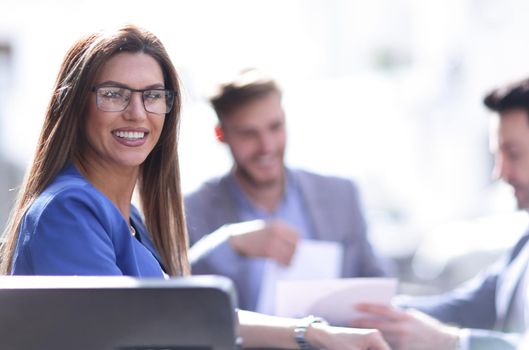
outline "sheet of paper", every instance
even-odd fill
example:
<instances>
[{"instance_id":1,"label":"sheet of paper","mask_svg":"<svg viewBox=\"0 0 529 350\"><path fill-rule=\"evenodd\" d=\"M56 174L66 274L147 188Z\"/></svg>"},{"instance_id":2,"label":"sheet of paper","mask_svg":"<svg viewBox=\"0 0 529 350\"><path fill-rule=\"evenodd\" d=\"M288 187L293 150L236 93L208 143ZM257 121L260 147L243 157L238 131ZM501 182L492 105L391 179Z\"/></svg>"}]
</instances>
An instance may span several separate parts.
<instances>
[{"instance_id":1,"label":"sheet of paper","mask_svg":"<svg viewBox=\"0 0 529 350\"><path fill-rule=\"evenodd\" d=\"M369 302L385 304L389 304L397 289L397 279L391 278L345 278L341 279L295 281L279 281L277 285L276 308L276 314L280 316L293 317L303 317L309 315L316 315L324 318L333 325L347 325L349 321L361 315L353 309L355 304L361 302Z\"/></svg>"},{"instance_id":2,"label":"sheet of paper","mask_svg":"<svg viewBox=\"0 0 529 350\"><path fill-rule=\"evenodd\" d=\"M302 240L298 246L291 262L290 266L286 267L280 265L275 262L270 260L265 263L261 288L257 306L257 311L267 314L275 314L276 297L277 285L278 281L287 280L333 279L341 276L342 263L343 259L343 248L338 242L308 240Z\"/></svg>"}]
</instances>

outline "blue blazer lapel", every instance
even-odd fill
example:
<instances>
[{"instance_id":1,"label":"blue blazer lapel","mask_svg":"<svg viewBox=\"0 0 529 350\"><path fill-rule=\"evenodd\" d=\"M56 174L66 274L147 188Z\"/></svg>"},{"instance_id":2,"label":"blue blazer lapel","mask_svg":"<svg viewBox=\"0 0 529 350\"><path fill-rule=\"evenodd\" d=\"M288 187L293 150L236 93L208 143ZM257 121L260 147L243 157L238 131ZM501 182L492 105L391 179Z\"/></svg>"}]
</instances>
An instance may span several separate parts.
<instances>
[{"instance_id":1,"label":"blue blazer lapel","mask_svg":"<svg viewBox=\"0 0 529 350\"><path fill-rule=\"evenodd\" d=\"M138 210L133 206L131 208L131 221L134 226L136 230L136 234L139 234L140 240L144 247L148 249L157 260L164 271L167 271L157 250L154 245L151 237L145 226L141 217Z\"/></svg>"}]
</instances>

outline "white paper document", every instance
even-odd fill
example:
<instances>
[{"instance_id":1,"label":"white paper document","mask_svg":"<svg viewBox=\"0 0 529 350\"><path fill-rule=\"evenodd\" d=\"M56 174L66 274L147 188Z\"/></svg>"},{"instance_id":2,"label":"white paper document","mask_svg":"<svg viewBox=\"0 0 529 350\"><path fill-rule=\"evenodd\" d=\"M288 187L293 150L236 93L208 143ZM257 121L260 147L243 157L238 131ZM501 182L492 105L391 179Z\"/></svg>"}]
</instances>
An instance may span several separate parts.
<instances>
[{"instance_id":1,"label":"white paper document","mask_svg":"<svg viewBox=\"0 0 529 350\"><path fill-rule=\"evenodd\" d=\"M288 281L284 280L277 283L276 307L276 314L280 316L293 317L303 317L309 315L314 315L325 318L328 322L334 325L346 325L353 319L361 315L354 308L355 303L368 302L384 304L389 304L397 289L397 279L391 278L345 278L343 279Z\"/></svg>"},{"instance_id":2,"label":"white paper document","mask_svg":"<svg viewBox=\"0 0 529 350\"><path fill-rule=\"evenodd\" d=\"M290 265L287 267L282 266L275 262L270 260L265 263L261 285L260 295L258 300L257 311L268 314L276 314L275 306L276 302L277 285L279 281L290 280L309 280L332 279L337 278L341 275L343 256L343 248L338 242L308 240L302 240L298 245Z\"/></svg>"}]
</instances>

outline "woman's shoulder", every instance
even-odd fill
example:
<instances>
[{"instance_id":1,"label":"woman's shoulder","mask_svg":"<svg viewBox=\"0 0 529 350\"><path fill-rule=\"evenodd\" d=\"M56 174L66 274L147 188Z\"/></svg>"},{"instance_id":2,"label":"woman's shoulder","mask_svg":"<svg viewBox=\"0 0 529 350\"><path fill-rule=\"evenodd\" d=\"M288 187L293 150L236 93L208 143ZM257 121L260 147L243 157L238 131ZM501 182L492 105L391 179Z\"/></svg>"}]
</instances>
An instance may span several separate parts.
<instances>
[{"instance_id":1,"label":"woman's shoulder","mask_svg":"<svg viewBox=\"0 0 529 350\"><path fill-rule=\"evenodd\" d=\"M89 182L85 179L73 165L69 165L64 168L46 188L43 192L48 195L58 194L58 193L74 191L86 191L90 192L90 187L92 187Z\"/></svg>"},{"instance_id":2,"label":"woman's shoulder","mask_svg":"<svg viewBox=\"0 0 529 350\"><path fill-rule=\"evenodd\" d=\"M56 177L33 202L28 212L29 215L41 215L44 211L65 210L80 210L83 208L89 208L97 211L104 210L112 210L111 202L82 176L72 164L61 171Z\"/></svg>"}]
</instances>

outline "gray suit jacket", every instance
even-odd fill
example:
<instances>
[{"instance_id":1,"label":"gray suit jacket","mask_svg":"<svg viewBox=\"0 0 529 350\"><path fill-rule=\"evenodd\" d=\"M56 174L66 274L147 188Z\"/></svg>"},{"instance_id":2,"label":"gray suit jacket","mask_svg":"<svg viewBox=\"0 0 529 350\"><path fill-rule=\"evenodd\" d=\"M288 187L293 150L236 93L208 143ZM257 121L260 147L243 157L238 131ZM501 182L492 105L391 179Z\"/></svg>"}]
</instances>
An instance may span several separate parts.
<instances>
[{"instance_id":1,"label":"gray suit jacket","mask_svg":"<svg viewBox=\"0 0 529 350\"><path fill-rule=\"evenodd\" d=\"M492 349L496 350L505 349L515 349L518 336L507 329L507 321L515 306L512 302L515 291L518 288L528 266L528 255L524 248L529 239L529 231L519 240L511 252L501 260L496 263L492 267L461 287L451 292L436 296L404 298L400 301L401 306L416 308L446 323L454 324L469 329L470 335L469 339L470 349Z\"/></svg>"},{"instance_id":2,"label":"gray suit jacket","mask_svg":"<svg viewBox=\"0 0 529 350\"><path fill-rule=\"evenodd\" d=\"M366 223L360 203L357 189L353 182L342 178L322 176L299 170L289 170L293 179L299 187L315 233L316 239L340 242L344 248L344 256L342 273L344 277L363 276L382 276L388 274L389 264L377 255L367 238ZM225 224L240 222L236 201L229 188L228 175L205 182L197 191L186 196L185 201L186 216L191 245ZM259 288L252 283L255 279L250 278L256 271L252 266L254 258L242 257L233 252L229 244L222 244L192 265L192 274L220 274L231 278L235 283L237 289L240 307L249 310L255 310Z\"/></svg>"}]
</instances>

